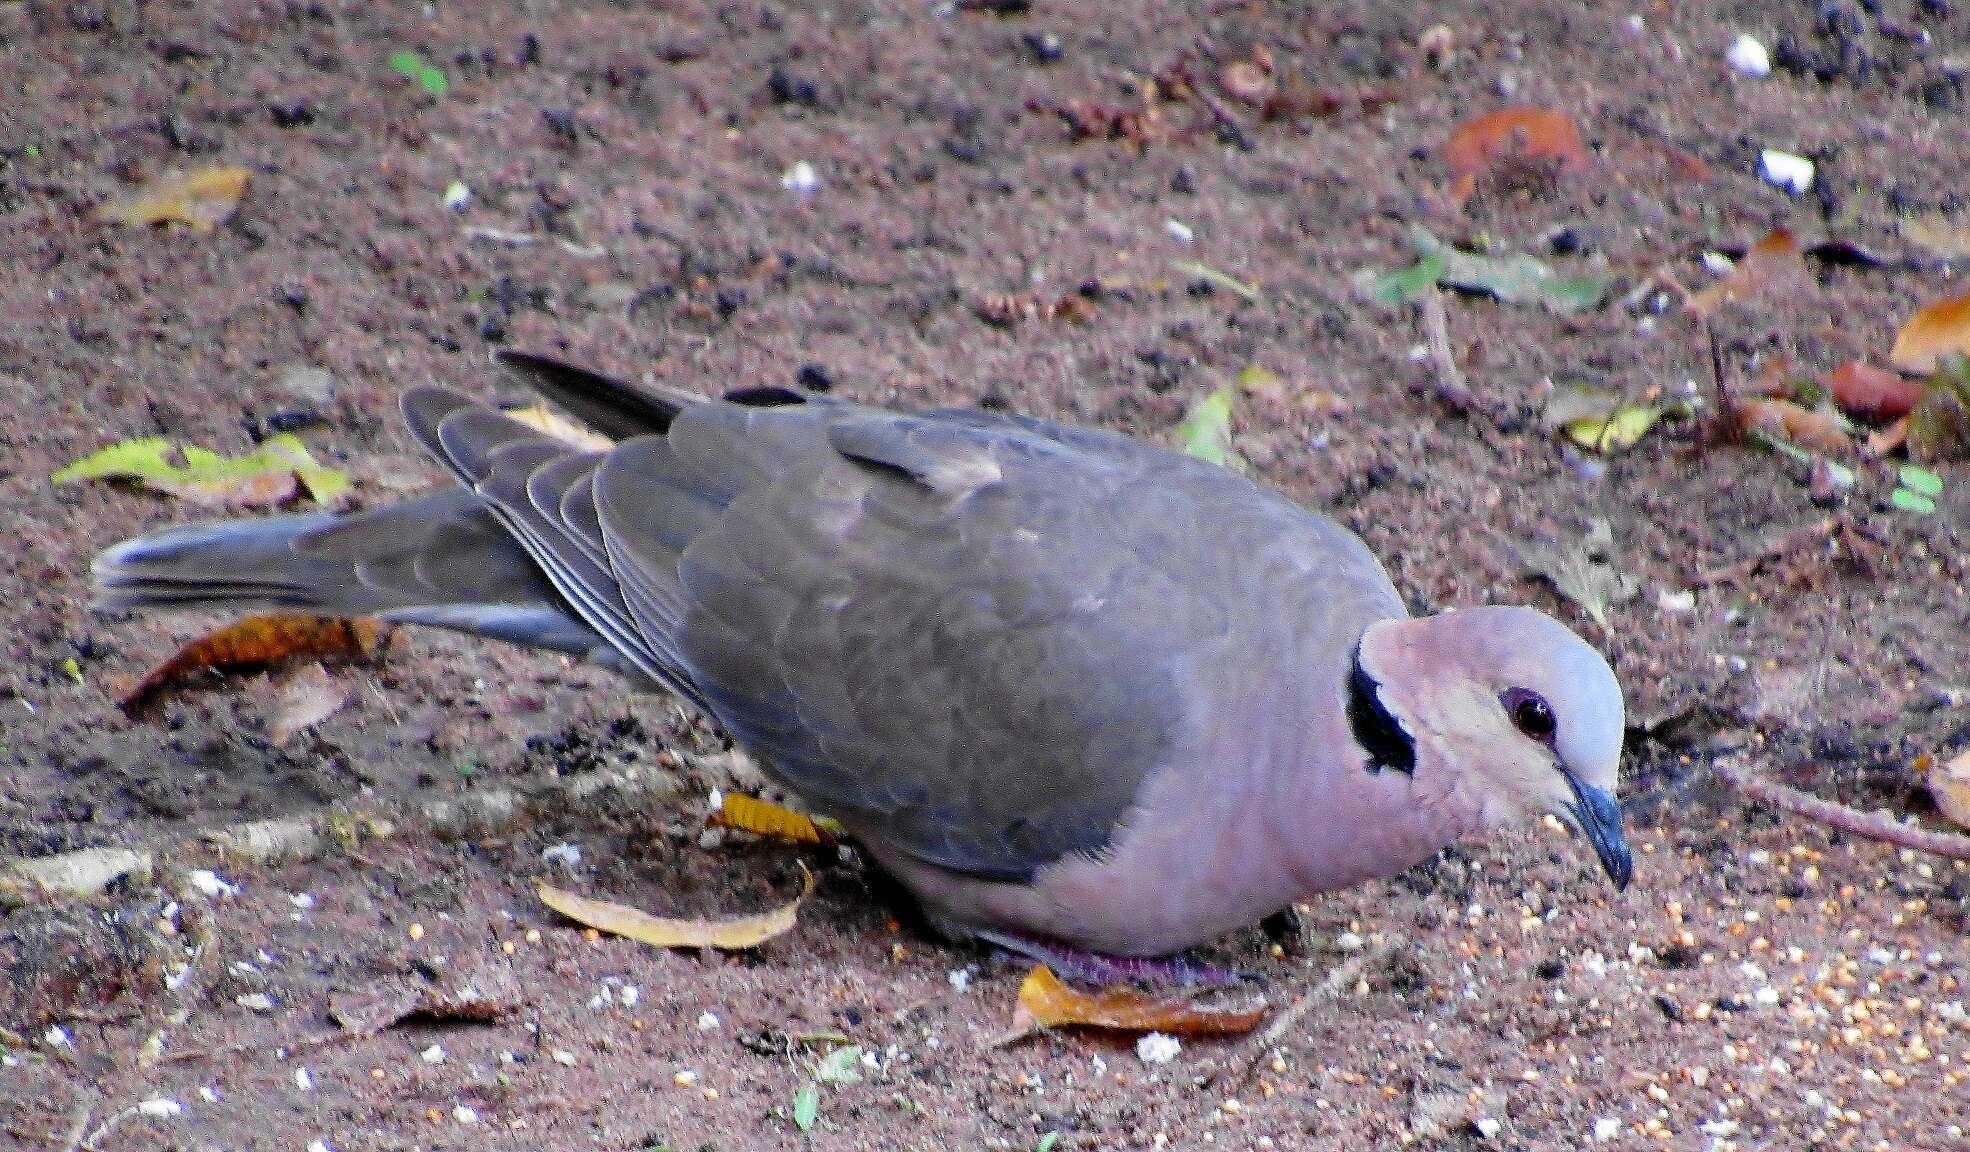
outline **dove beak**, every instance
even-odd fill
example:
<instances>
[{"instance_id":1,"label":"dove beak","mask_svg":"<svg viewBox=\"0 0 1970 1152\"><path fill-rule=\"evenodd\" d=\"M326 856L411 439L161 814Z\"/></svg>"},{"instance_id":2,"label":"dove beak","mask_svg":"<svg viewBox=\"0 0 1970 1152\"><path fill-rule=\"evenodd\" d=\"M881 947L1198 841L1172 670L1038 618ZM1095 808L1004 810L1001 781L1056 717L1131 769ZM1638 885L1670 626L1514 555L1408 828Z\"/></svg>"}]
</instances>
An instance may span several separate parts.
<instances>
[{"instance_id":1,"label":"dove beak","mask_svg":"<svg viewBox=\"0 0 1970 1152\"><path fill-rule=\"evenodd\" d=\"M1630 852L1623 833L1620 803L1612 793L1585 783L1572 773L1564 775L1575 799L1566 805L1568 813L1591 845L1604 871L1618 890L1625 890L1632 877L1633 867Z\"/></svg>"}]
</instances>

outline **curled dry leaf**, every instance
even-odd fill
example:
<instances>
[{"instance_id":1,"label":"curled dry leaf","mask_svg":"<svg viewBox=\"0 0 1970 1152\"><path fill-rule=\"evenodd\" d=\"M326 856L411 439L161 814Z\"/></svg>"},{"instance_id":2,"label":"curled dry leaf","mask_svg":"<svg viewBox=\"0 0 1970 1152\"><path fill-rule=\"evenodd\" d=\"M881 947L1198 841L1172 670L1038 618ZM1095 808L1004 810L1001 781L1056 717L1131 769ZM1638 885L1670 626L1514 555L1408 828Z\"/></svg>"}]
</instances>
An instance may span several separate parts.
<instances>
[{"instance_id":1,"label":"curled dry leaf","mask_svg":"<svg viewBox=\"0 0 1970 1152\"><path fill-rule=\"evenodd\" d=\"M1875 424L1896 420L1907 415L1923 397L1926 388L1920 383L1895 372L1858 361L1847 361L1835 369L1825 381L1826 388L1842 411L1855 418Z\"/></svg>"},{"instance_id":2,"label":"curled dry leaf","mask_svg":"<svg viewBox=\"0 0 1970 1152\"><path fill-rule=\"evenodd\" d=\"M1031 970L1020 987L1014 1022L1015 1035L1039 1029L1075 1026L1140 1033L1153 1032L1186 1036L1223 1036L1247 1033L1264 1019L1269 1009L1263 1002L1237 1007L1211 1006L1188 998L1152 996L1125 984L1093 992L1077 990L1062 981L1044 964Z\"/></svg>"},{"instance_id":3,"label":"curled dry leaf","mask_svg":"<svg viewBox=\"0 0 1970 1152\"><path fill-rule=\"evenodd\" d=\"M318 661L300 667L282 681L268 725L269 738L275 746L283 746L296 735L311 728L332 716L347 704L349 697L347 689L331 677Z\"/></svg>"},{"instance_id":4,"label":"curled dry leaf","mask_svg":"<svg viewBox=\"0 0 1970 1152\"><path fill-rule=\"evenodd\" d=\"M1891 360L1896 366L1912 372L1925 373L1935 371L1943 357L1951 354L1970 355L1970 292L1926 305L1911 316L1898 333L1891 354Z\"/></svg>"},{"instance_id":5,"label":"curled dry leaf","mask_svg":"<svg viewBox=\"0 0 1970 1152\"><path fill-rule=\"evenodd\" d=\"M332 505L344 499L350 487L347 473L318 464L299 437L286 432L267 439L252 451L233 458L193 445L176 446L161 436L119 441L52 473L51 482L57 484L106 479L133 480L151 489L198 504L232 509L268 507L289 502L302 489L319 504ZM174 451L182 456L183 464L172 461Z\"/></svg>"},{"instance_id":6,"label":"curled dry leaf","mask_svg":"<svg viewBox=\"0 0 1970 1152\"><path fill-rule=\"evenodd\" d=\"M1736 405L1743 430L1782 440L1812 451L1833 455L1845 455L1852 449L1854 442L1843 423L1834 414L1805 407L1789 400L1753 397L1740 400Z\"/></svg>"},{"instance_id":7,"label":"curled dry leaf","mask_svg":"<svg viewBox=\"0 0 1970 1152\"><path fill-rule=\"evenodd\" d=\"M145 226L171 222L182 223L198 231L208 231L233 216L250 179L251 171L241 167L208 167L187 174L163 177L148 184L130 199L106 203L97 209L100 219L129 226Z\"/></svg>"},{"instance_id":8,"label":"curled dry leaf","mask_svg":"<svg viewBox=\"0 0 1970 1152\"><path fill-rule=\"evenodd\" d=\"M144 676L140 682L117 701L126 714L137 714L163 687L205 668L222 672L264 667L294 659L347 659L371 656L394 626L374 618L346 618L293 614L268 614L247 617L195 639Z\"/></svg>"},{"instance_id":9,"label":"curled dry leaf","mask_svg":"<svg viewBox=\"0 0 1970 1152\"><path fill-rule=\"evenodd\" d=\"M713 825L796 843L819 844L827 842L833 838L811 817L765 800L742 794L727 794L717 809L710 814L709 822Z\"/></svg>"},{"instance_id":10,"label":"curled dry leaf","mask_svg":"<svg viewBox=\"0 0 1970 1152\"><path fill-rule=\"evenodd\" d=\"M1785 229L1776 229L1754 244L1721 281L1691 295L1688 302L1689 310L1700 317L1710 315L1727 303L1763 297L1775 297L1799 290L1810 283L1801 248L1795 236Z\"/></svg>"},{"instance_id":11,"label":"curled dry leaf","mask_svg":"<svg viewBox=\"0 0 1970 1152\"><path fill-rule=\"evenodd\" d=\"M1553 162L1563 171L1575 171L1586 166L1588 155L1574 119L1559 111L1516 105L1468 120L1453 130L1444 147L1444 159L1452 175L1461 179L1478 177L1506 158Z\"/></svg>"},{"instance_id":12,"label":"curled dry leaf","mask_svg":"<svg viewBox=\"0 0 1970 1152\"><path fill-rule=\"evenodd\" d=\"M659 917L628 906L578 895L543 883L537 885L541 901L563 916L589 927L661 948L710 948L722 950L748 950L784 934L796 926L798 908L814 888L814 876L803 867L804 880L802 892L789 902L763 913L716 920Z\"/></svg>"},{"instance_id":13,"label":"curled dry leaf","mask_svg":"<svg viewBox=\"0 0 1970 1152\"><path fill-rule=\"evenodd\" d=\"M1932 757L1927 784L1938 809L1951 820L1962 827L1970 828L1970 747L1946 761Z\"/></svg>"}]
</instances>

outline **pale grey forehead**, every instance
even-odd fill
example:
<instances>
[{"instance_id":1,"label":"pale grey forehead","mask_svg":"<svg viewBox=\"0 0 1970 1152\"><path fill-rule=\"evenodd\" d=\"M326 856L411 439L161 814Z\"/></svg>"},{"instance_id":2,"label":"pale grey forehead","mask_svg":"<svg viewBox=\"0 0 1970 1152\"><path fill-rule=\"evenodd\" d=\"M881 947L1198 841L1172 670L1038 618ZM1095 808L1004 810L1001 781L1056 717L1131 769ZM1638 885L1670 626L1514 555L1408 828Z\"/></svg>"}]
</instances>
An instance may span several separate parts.
<instances>
[{"instance_id":1,"label":"pale grey forehead","mask_svg":"<svg viewBox=\"0 0 1970 1152\"><path fill-rule=\"evenodd\" d=\"M1569 636L1570 643L1556 644L1549 663L1554 685L1548 694L1559 721L1555 739L1562 762L1596 785L1612 787L1625 729L1625 712L1621 689L1609 666L1599 653L1577 637Z\"/></svg>"}]
</instances>

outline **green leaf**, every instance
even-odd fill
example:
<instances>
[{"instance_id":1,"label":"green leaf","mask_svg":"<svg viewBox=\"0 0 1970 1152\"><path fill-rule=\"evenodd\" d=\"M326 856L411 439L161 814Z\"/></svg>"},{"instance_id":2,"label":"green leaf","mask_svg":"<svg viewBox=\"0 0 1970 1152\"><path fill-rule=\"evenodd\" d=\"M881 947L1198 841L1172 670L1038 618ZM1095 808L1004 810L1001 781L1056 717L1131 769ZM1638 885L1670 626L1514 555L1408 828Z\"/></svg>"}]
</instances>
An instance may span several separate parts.
<instances>
[{"instance_id":1,"label":"green leaf","mask_svg":"<svg viewBox=\"0 0 1970 1152\"><path fill-rule=\"evenodd\" d=\"M1900 484L1905 488L1921 495L1933 498L1941 495L1943 488L1942 478L1936 473L1913 464L1901 466L1898 473Z\"/></svg>"},{"instance_id":2,"label":"green leaf","mask_svg":"<svg viewBox=\"0 0 1970 1152\"><path fill-rule=\"evenodd\" d=\"M1424 257L1416 264L1408 268L1379 274L1372 274L1363 291L1370 301L1386 309L1394 309L1415 298L1433 286L1444 271L1444 261L1440 254L1432 254Z\"/></svg>"},{"instance_id":3,"label":"green leaf","mask_svg":"<svg viewBox=\"0 0 1970 1152\"><path fill-rule=\"evenodd\" d=\"M811 1083L802 1085L796 1092L793 1102L792 1117L797 1127L803 1132L810 1132L818 1119L819 1099L819 1092L817 1087Z\"/></svg>"},{"instance_id":4,"label":"green leaf","mask_svg":"<svg viewBox=\"0 0 1970 1152\"><path fill-rule=\"evenodd\" d=\"M391 69L416 82L425 93L435 97L443 97L448 91L448 81L442 70L427 62L420 52L409 50L400 50L389 55L388 65Z\"/></svg>"},{"instance_id":5,"label":"green leaf","mask_svg":"<svg viewBox=\"0 0 1970 1152\"><path fill-rule=\"evenodd\" d=\"M1177 427L1176 432L1186 454L1219 466L1228 466L1232 460L1230 420L1234 396L1234 388L1226 386L1217 389L1196 403Z\"/></svg>"},{"instance_id":6,"label":"green leaf","mask_svg":"<svg viewBox=\"0 0 1970 1152\"><path fill-rule=\"evenodd\" d=\"M1935 512L1937 507L1934 501L1930 497L1906 488L1896 488L1890 493L1889 502L1896 509L1918 514L1927 514Z\"/></svg>"},{"instance_id":7,"label":"green leaf","mask_svg":"<svg viewBox=\"0 0 1970 1152\"><path fill-rule=\"evenodd\" d=\"M825 1084L851 1084L860 1082L859 1063L864 1050L858 1045L847 1045L833 1050L824 1057L816 1067L814 1074L816 1080Z\"/></svg>"},{"instance_id":8,"label":"green leaf","mask_svg":"<svg viewBox=\"0 0 1970 1152\"><path fill-rule=\"evenodd\" d=\"M1052 1152L1059 1138L1059 1130L1051 1130L1042 1136L1035 1146L1034 1152Z\"/></svg>"},{"instance_id":9,"label":"green leaf","mask_svg":"<svg viewBox=\"0 0 1970 1152\"><path fill-rule=\"evenodd\" d=\"M400 50L391 54L388 59L388 64L391 69L407 77L414 78L425 65L422 55L416 51Z\"/></svg>"},{"instance_id":10,"label":"green leaf","mask_svg":"<svg viewBox=\"0 0 1970 1152\"><path fill-rule=\"evenodd\" d=\"M1412 225L1409 241L1426 263L1432 256L1441 260L1443 266L1434 281L1448 287L1491 295L1504 302L1516 304L1538 304L1560 313L1576 312L1599 306L1612 282L1608 278L1589 274L1562 276L1544 262L1525 254L1498 256L1466 252L1445 244L1422 225Z\"/></svg>"},{"instance_id":11,"label":"green leaf","mask_svg":"<svg viewBox=\"0 0 1970 1152\"><path fill-rule=\"evenodd\" d=\"M418 71L417 80L423 91L434 97L442 97L448 93L448 80L442 70L434 66L427 65Z\"/></svg>"},{"instance_id":12,"label":"green leaf","mask_svg":"<svg viewBox=\"0 0 1970 1152\"><path fill-rule=\"evenodd\" d=\"M185 463L172 462L173 443L159 436L122 441L87 456L51 474L52 483L62 484L88 480L129 479L166 494L208 503L249 505L281 501L279 486L266 481L290 473L315 502L329 504L349 489L350 481L345 472L318 464L298 436L285 432L264 441L254 451L233 458L193 444L175 448Z\"/></svg>"},{"instance_id":13,"label":"green leaf","mask_svg":"<svg viewBox=\"0 0 1970 1152\"><path fill-rule=\"evenodd\" d=\"M1261 297L1257 287L1211 266L1195 260L1179 258L1172 261L1172 266L1178 271L1195 279L1202 280L1220 289L1231 292L1250 303L1257 303Z\"/></svg>"}]
</instances>

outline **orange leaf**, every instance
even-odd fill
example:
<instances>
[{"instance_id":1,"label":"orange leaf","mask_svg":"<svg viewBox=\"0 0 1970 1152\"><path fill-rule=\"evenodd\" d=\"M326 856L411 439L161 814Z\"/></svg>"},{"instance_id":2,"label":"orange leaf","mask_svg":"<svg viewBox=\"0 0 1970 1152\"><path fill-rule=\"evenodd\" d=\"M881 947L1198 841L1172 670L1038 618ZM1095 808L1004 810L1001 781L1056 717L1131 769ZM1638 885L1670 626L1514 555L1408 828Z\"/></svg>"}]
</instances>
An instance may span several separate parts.
<instances>
[{"instance_id":1,"label":"orange leaf","mask_svg":"<svg viewBox=\"0 0 1970 1152\"><path fill-rule=\"evenodd\" d=\"M1831 455L1844 455L1852 448L1853 442L1837 418L1828 413L1807 408L1788 400L1753 397L1738 401L1744 426L1782 439L1803 448Z\"/></svg>"},{"instance_id":2,"label":"orange leaf","mask_svg":"<svg viewBox=\"0 0 1970 1152\"><path fill-rule=\"evenodd\" d=\"M224 672L265 666L297 658L320 659L365 657L373 653L392 626L374 618L354 619L291 614L272 614L249 616L192 641L144 676L140 682L117 701L126 715L139 712L160 689L196 671L208 669Z\"/></svg>"},{"instance_id":3,"label":"orange leaf","mask_svg":"<svg viewBox=\"0 0 1970 1152\"><path fill-rule=\"evenodd\" d=\"M184 223L197 231L206 232L231 217L243 195L251 175L250 170L242 167L209 167L181 176L161 178L148 185L133 199L108 203L97 209L100 218L129 226L143 226L171 222Z\"/></svg>"},{"instance_id":4,"label":"orange leaf","mask_svg":"<svg viewBox=\"0 0 1970 1152\"><path fill-rule=\"evenodd\" d=\"M1893 371L1872 366L1859 361L1847 361L1835 369L1826 380L1827 389L1841 409L1853 417L1874 422L1890 421L1905 416L1919 402L1926 390L1924 386Z\"/></svg>"},{"instance_id":5,"label":"orange leaf","mask_svg":"<svg viewBox=\"0 0 1970 1152\"><path fill-rule=\"evenodd\" d=\"M578 895L543 883L538 885L538 896L548 907L582 925L658 947L739 950L754 948L795 928L798 908L814 887L814 877L803 868L805 879L802 892L789 902L764 913L714 920L662 918L628 906Z\"/></svg>"},{"instance_id":6,"label":"orange leaf","mask_svg":"<svg viewBox=\"0 0 1970 1152\"><path fill-rule=\"evenodd\" d=\"M1023 981L1017 999L1021 1015L1040 1027L1079 1026L1135 1032L1160 1032L1178 1035L1234 1035L1248 1032L1264 1019L1268 1009L1264 1004L1237 1009L1206 1006L1187 999L1151 996L1126 985L1085 993L1062 982L1046 965L1035 967Z\"/></svg>"},{"instance_id":7,"label":"orange leaf","mask_svg":"<svg viewBox=\"0 0 1970 1152\"><path fill-rule=\"evenodd\" d=\"M1562 170L1571 171L1584 167L1589 159L1577 127L1570 117L1558 111L1518 105L1499 110L1467 121L1453 130L1444 148L1445 161L1452 175L1460 178L1480 176L1502 159L1514 155L1527 160L1555 160Z\"/></svg>"},{"instance_id":8,"label":"orange leaf","mask_svg":"<svg viewBox=\"0 0 1970 1152\"><path fill-rule=\"evenodd\" d=\"M1932 303L1919 310L1907 321L1898 334L1890 358L1896 366L1912 372L1923 373L1934 371L1940 358L1951 353L1970 354L1970 292Z\"/></svg>"},{"instance_id":9,"label":"orange leaf","mask_svg":"<svg viewBox=\"0 0 1970 1152\"><path fill-rule=\"evenodd\" d=\"M771 802L741 794L724 795L721 805L710 814L709 822L714 825L797 843L822 844L828 839L814 820L805 815Z\"/></svg>"},{"instance_id":10,"label":"orange leaf","mask_svg":"<svg viewBox=\"0 0 1970 1152\"><path fill-rule=\"evenodd\" d=\"M1871 434L1867 440L1868 451L1877 458L1886 457L1906 444L1910 420L1908 416L1903 416L1882 429Z\"/></svg>"},{"instance_id":11,"label":"orange leaf","mask_svg":"<svg viewBox=\"0 0 1970 1152\"><path fill-rule=\"evenodd\" d=\"M1805 281L1806 268L1798 241L1788 230L1778 228L1753 245L1724 278L1711 286L1693 294L1688 301L1689 310L1699 316L1712 314L1724 304L1800 287Z\"/></svg>"}]
</instances>

